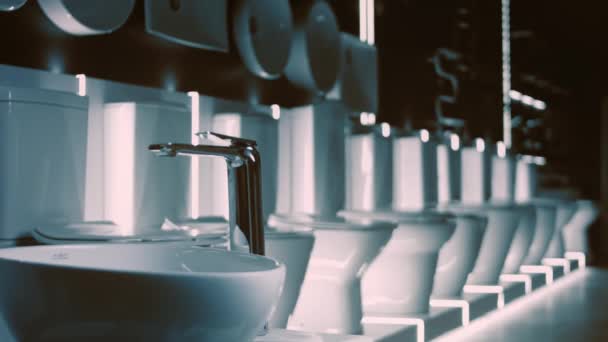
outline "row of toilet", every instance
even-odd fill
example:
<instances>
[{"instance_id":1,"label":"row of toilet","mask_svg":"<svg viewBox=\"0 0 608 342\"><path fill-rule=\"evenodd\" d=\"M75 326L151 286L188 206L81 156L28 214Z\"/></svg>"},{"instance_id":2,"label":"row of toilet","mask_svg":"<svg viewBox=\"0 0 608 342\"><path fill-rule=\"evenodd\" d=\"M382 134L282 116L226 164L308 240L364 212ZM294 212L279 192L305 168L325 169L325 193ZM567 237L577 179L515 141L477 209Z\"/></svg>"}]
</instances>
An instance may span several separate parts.
<instances>
[{"instance_id":1,"label":"row of toilet","mask_svg":"<svg viewBox=\"0 0 608 342\"><path fill-rule=\"evenodd\" d=\"M268 220L266 235L267 254L287 265L287 277L282 297L269 323L269 327L346 334L363 334L361 320L364 315L419 315L428 312L430 298L460 298L465 284L496 285L501 274L518 273L521 265L538 265L546 257L562 257L566 251L587 251L585 231L599 213L594 202L578 199L564 192L543 195L537 191L537 167L533 158L511 155L502 144L492 144L480 139L462 143L456 134L432 134L427 131L396 132L385 125L362 126L348 124L348 111L338 102L328 101L282 111L279 120L263 114L215 114L210 128L221 133L257 140L262 159L264 217ZM211 189L200 189L200 197L211 197L210 206L197 208L202 217L190 218L192 195L192 164L201 160L155 158L146 148L153 142L191 142L191 111L185 107L155 103L120 102L104 104L103 137L104 221L83 222L85 182L88 106L87 97L47 90L0 87L0 124L2 143L0 181L4 190L0 200L0 239L4 245L13 245L31 237L43 244L102 242L117 243L186 243L226 249L228 199L225 163L220 161L200 170L200 177L211 177Z\"/></svg>"}]
</instances>

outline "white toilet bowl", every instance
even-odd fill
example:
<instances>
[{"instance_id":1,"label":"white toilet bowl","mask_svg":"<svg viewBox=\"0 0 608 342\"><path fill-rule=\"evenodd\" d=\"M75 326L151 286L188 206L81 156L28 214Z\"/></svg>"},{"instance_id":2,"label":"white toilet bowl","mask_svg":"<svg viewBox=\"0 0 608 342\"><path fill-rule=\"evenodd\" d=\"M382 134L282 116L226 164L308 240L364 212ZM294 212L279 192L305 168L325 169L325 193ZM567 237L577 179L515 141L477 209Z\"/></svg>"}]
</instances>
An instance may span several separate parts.
<instances>
[{"instance_id":1,"label":"white toilet bowl","mask_svg":"<svg viewBox=\"0 0 608 342\"><path fill-rule=\"evenodd\" d=\"M598 217L600 213L599 206L594 201L588 200L577 200L577 208L576 212L568 224L563 228L563 235L565 247L565 250L569 252L580 252L589 253L589 246L587 238L587 232L589 228L595 221Z\"/></svg>"},{"instance_id":2,"label":"white toilet bowl","mask_svg":"<svg viewBox=\"0 0 608 342\"><path fill-rule=\"evenodd\" d=\"M430 295L432 291L438 256L440 248L451 238L456 225L453 215L427 210L408 212L380 211L371 212L359 211L343 211L338 214L350 220L394 222L398 224L389 242L370 266L362 280L362 292L363 310L366 315L399 315L420 314L428 312Z\"/></svg>"},{"instance_id":3,"label":"white toilet bowl","mask_svg":"<svg viewBox=\"0 0 608 342\"><path fill-rule=\"evenodd\" d=\"M274 215L269 219L269 224L275 226L308 227L314 230L315 242L298 301L289 322L289 329L344 334L362 334L361 321L362 317L360 283L361 277L368 265L378 254L390 237L395 225L390 223L377 223L369 224L349 222L338 218L320 218L311 216L295 215L290 217Z\"/></svg>"},{"instance_id":4,"label":"white toilet bowl","mask_svg":"<svg viewBox=\"0 0 608 342\"><path fill-rule=\"evenodd\" d=\"M518 273L521 265L522 265L532 243L535 234L536 226L536 208L532 205L519 204L521 212L522 210L522 215L509 250L504 266L501 273L506 274L513 274Z\"/></svg>"},{"instance_id":5,"label":"white toilet bowl","mask_svg":"<svg viewBox=\"0 0 608 342\"><path fill-rule=\"evenodd\" d=\"M532 242L522 264L529 265L537 265L541 263L542 259L546 252L555 230L555 224L557 208L553 202L544 200L535 200L531 202L536 208L536 227Z\"/></svg>"},{"instance_id":6,"label":"white toilet bowl","mask_svg":"<svg viewBox=\"0 0 608 342\"><path fill-rule=\"evenodd\" d=\"M565 227L573 217L577 209L576 201L572 200L559 200L557 204L557 209L555 223L555 229L547 250L545 254L545 258L563 258L565 251L564 241L562 233Z\"/></svg>"},{"instance_id":7,"label":"white toilet bowl","mask_svg":"<svg viewBox=\"0 0 608 342\"><path fill-rule=\"evenodd\" d=\"M488 221L485 235L483 239L480 252L473 269L467 279L467 284L474 285L494 285L498 283L499 277L505 263L506 257L518 227L521 215L519 208L515 204L498 202L489 202L479 205L472 205L467 208L479 210L478 212L487 216Z\"/></svg>"},{"instance_id":8,"label":"white toilet bowl","mask_svg":"<svg viewBox=\"0 0 608 342\"><path fill-rule=\"evenodd\" d=\"M456 228L454 233L445 245L440 249L431 297L436 298L451 298L460 297L468 275L472 270L478 257L485 232L487 224L487 217L465 211L456 210L451 210L456 217ZM449 205L444 208L449 211Z\"/></svg>"}]
</instances>

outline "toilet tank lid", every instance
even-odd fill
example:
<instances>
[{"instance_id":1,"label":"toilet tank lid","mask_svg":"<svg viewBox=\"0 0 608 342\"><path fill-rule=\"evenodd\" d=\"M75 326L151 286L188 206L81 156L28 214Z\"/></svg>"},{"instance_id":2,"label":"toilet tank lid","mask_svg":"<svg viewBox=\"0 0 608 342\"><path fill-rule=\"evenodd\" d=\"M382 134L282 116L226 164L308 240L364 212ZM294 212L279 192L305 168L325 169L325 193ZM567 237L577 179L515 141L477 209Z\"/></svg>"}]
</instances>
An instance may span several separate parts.
<instances>
[{"instance_id":1,"label":"toilet tank lid","mask_svg":"<svg viewBox=\"0 0 608 342\"><path fill-rule=\"evenodd\" d=\"M53 105L82 109L88 109L88 97L66 92L52 90L32 88L6 87L0 85L0 102L9 102L32 103Z\"/></svg>"}]
</instances>

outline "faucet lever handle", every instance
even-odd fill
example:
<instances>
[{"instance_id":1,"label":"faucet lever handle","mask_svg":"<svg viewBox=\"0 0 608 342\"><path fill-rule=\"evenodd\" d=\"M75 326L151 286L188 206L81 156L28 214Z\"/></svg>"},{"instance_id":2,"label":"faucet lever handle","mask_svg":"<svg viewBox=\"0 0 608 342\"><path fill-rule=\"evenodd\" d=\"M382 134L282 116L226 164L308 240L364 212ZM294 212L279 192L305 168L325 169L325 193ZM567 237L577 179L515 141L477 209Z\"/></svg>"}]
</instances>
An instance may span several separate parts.
<instances>
[{"instance_id":1,"label":"faucet lever handle","mask_svg":"<svg viewBox=\"0 0 608 342\"><path fill-rule=\"evenodd\" d=\"M210 139L210 136L226 142L230 143L231 146L239 146L254 147L258 145L255 140L246 139L227 135L219 133L208 131L205 131L196 133L197 136L204 139Z\"/></svg>"}]
</instances>

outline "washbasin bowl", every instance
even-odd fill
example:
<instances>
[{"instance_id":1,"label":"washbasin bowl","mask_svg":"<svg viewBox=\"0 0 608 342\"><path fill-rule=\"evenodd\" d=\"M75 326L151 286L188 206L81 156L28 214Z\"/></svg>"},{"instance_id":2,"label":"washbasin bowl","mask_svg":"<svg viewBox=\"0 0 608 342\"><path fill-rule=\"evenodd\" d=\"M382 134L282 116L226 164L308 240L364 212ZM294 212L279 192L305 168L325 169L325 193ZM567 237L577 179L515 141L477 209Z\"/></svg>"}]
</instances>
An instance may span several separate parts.
<instances>
[{"instance_id":1,"label":"washbasin bowl","mask_svg":"<svg viewBox=\"0 0 608 342\"><path fill-rule=\"evenodd\" d=\"M190 246L165 244L90 244L86 245L42 246L0 249L0 309L13 335L20 341L104 341L116 338L132 340L163 341L252 341L261 330L277 303L285 278L285 267L273 259L250 254Z\"/></svg>"}]
</instances>

